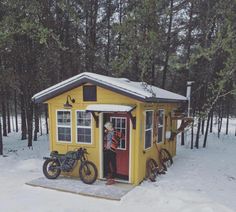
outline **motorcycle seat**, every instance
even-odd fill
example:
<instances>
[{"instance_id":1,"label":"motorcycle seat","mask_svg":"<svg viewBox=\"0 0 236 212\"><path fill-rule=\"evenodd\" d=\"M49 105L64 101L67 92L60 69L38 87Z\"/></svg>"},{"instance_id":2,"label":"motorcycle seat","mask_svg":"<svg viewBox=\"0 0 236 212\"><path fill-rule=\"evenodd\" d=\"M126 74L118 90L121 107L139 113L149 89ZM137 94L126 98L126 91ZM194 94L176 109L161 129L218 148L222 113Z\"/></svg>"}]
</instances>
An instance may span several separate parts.
<instances>
[{"instance_id":1,"label":"motorcycle seat","mask_svg":"<svg viewBox=\"0 0 236 212\"><path fill-rule=\"evenodd\" d=\"M58 155L58 151L52 151L50 155L52 156L53 155Z\"/></svg>"}]
</instances>

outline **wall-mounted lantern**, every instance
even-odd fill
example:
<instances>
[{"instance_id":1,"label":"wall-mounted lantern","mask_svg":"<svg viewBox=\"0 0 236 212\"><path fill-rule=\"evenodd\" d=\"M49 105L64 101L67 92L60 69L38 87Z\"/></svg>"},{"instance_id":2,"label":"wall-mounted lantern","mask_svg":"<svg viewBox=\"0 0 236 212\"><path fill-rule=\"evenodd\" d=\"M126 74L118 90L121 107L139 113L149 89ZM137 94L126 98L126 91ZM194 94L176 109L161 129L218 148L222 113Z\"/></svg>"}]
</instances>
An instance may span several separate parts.
<instances>
[{"instance_id":1,"label":"wall-mounted lantern","mask_svg":"<svg viewBox=\"0 0 236 212\"><path fill-rule=\"evenodd\" d=\"M70 95L67 95L67 99L65 105L64 103L64 108L72 108L72 104L75 103L75 99L73 97L72 99ZM72 103L71 105L69 102L69 101Z\"/></svg>"}]
</instances>

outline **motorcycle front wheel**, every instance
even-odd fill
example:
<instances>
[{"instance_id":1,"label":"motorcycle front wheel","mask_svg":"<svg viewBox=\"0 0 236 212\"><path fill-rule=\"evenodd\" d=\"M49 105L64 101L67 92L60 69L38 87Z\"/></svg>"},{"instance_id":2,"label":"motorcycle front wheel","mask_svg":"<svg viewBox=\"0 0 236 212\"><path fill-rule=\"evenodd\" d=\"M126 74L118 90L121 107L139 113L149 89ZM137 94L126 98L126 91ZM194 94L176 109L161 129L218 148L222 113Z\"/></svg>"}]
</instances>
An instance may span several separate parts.
<instances>
[{"instance_id":1,"label":"motorcycle front wheel","mask_svg":"<svg viewBox=\"0 0 236 212\"><path fill-rule=\"evenodd\" d=\"M50 159L46 159L43 165L43 172L46 178L51 179L55 179L60 175L61 171L58 167L60 166L59 162L56 160Z\"/></svg>"},{"instance_id":2,"label":"motorcycle front wheel","mask_svg":"<svg viewBox=\"0 0 236 212\"><path fill-rule=\"evenodd\" d=\"M96 168L95 164L90 161L84 161L81 165L79 169L79 174L82 181L87 184L92 184L96 181L98 174L97 168Z\"/></svg>"}]
</instances>

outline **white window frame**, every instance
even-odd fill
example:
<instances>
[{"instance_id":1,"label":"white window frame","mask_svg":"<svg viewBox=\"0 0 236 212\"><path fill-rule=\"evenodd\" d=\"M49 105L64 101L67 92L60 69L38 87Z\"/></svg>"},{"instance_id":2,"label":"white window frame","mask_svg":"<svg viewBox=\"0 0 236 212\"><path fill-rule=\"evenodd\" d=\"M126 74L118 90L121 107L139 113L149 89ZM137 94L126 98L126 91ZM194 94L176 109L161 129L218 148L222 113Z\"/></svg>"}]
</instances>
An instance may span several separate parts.
<instances>
[{"instance_id":1,"label":"white window frame","mask_svg":"<svg viewBox=\"0 0 236 212\"><path fill-rule=\"evenodd\" d=\"M165 109L158 109L158 113L156 114L158 114L157 119L157 130L156 134L157 132L157 137L156 142L159 144L163 143L165 138L164 139L165 134L164 136L165 130ZM163 125L159 126L159 111L163 111ZM161 142L158 142L159 136L159 132L158 134L159 130L160 127L162 127L162 138Z\"/></svg>"},{"instance_id":2,"label":"white window frame","mask_svg":"<svg viewBox=\"0 0 236 212\"><path fill-rule=\"evenodd\" d=\"M112 118L117 119L117 118L121 119L125 119L125 133L126 131L125 136L125 148L122 148L118 147L117 149L121 150L125 150L123 151L127 150L127 117L117 116L111 116L110 118L110 122L112 122ZM113 126L115 129L116 131L116 126Z\"/></svg>"},{"instance_id":3,"label":"white window frame","mask_svg":"<svg viewBox=\"0 0 236 212\"><path fill-rule=\"evenodd\" d=\"M72 143L72 111L68 109L59 109L61 110L56 110L56 142L61 143ZM70 128L71 138L71 140L69 141L62 141L58 139L58 127L61 127ZM66 126L68 125L58 125L58 112L63 112L67 111L65 112L69 111L70 113L70 125Z\"/></svg>"},{"instance_id":4,"label":"white window frame","mask_svg":"<svg viewBox=\"0 0 236 212\"><path fill-rule=\"evenodd\" d=\"M93 128L93 118L91 113L90 112L91 121L91 125L89 126L78 126L77 112L87 112L84 110L77 110L75 111L76 125L76 143L79 144L88 145L92 145L93 143L93 132L92 134ZM78 130L77 130L78 128L91 129L91 136L90 134L91 138L91 142L89 143L83 142L79 142L78 139Z\"/></svg>"},{"instance_id":5,"label":"white window frame","mask_svg":"<svg viewBox=\"0 0 236 212\"><path fill-rule=\"evenodd\" d=\"M149 149L153 147L153 136L154 122L154 110L145 110L145 118L144 133L144 148L145 150ZM150 128L146 129L146 120L147 112L152 112L152 128ZM145 146L146 142L146 131L149 131L147 130L151 130L151 146L147 148L145 147L146 145Z\"/></svg>"}]
</instances>

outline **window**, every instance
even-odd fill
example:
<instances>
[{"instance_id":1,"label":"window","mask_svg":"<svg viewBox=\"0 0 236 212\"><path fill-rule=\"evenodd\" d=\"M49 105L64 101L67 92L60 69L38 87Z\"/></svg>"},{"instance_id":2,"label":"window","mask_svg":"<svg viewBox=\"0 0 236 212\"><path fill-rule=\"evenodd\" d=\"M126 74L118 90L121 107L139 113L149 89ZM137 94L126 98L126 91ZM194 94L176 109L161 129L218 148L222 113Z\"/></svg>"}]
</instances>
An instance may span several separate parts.
<instances>
[{"instance_id":1,"label":"window","mask_svg":"<svg viewBox=\"0 0 236 212\"><path fill-rule=\"evenodd\" d=\"M67 110L63 111L57 111L57 141L67 142L71 142L71 112Z\"/></svg>"},{"instance_id":2,"label":"window","mask_svg":"<svg viewBox=\"0 0 236 212\"><path fill-rule=\"evenodd\" d=\"M146 111L146 115L145 130L145 149L150 148L152 146L153 132L153 111Z\"/></svg>"},{"instance_id":3,"label":"window","mask_svg":"<svg viewBox=\"0 0 236 212\"><path fill-rule=\"evenodd\" d=\"M85 85L87 86L83 86L83 101L97 101L97 90L96 86L92 85Z\"/></svg>"},{"instance_id":4,"label":"window","mask_svg":"<svg viewBox=\"0 0 236 212\"><path fill-rule=\"evenodd\" d=\"M92 143L91 138L91 113L87 113L83 111L77 111L77 142L80 143L90 144Z\"/></svg>"},{"instance_id":5,"label":"window","mask_svg":"<svg viewBox=\"0 0 236 212\"><path fill-rule=\"evenodd\" d=\"M113 127L122 134L122 139L121 137L119 145L118 149L125 150L126 150L126 146L127 130L127 119L124 117L111 117L110 120L113 124Z\"/></svg>"},{"instance_id":6,"label":"window","mask_svg":"<svg viewBox=\"0 0 236 212\"><path fill-rule=\"evenodd\" d=\"M159 143L163 142L164 138L164 116L165 118L164 114L164 110L163 109L159 109L161 110L158 110L157 119L157 142Z\"/></svg>"}]
</instances>

